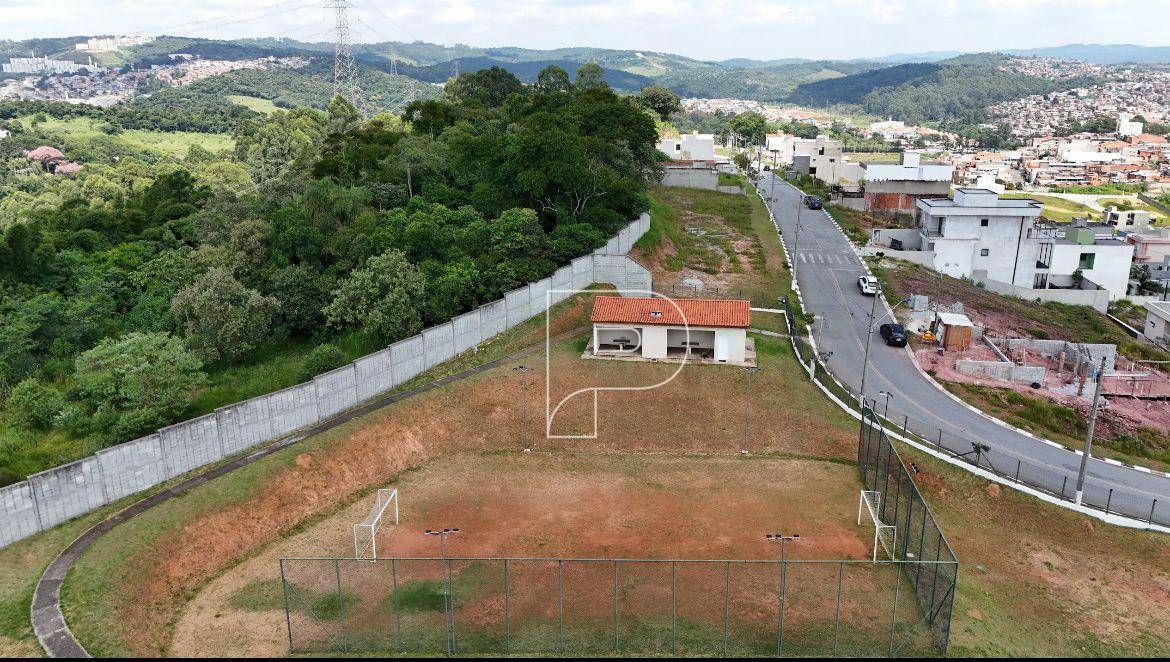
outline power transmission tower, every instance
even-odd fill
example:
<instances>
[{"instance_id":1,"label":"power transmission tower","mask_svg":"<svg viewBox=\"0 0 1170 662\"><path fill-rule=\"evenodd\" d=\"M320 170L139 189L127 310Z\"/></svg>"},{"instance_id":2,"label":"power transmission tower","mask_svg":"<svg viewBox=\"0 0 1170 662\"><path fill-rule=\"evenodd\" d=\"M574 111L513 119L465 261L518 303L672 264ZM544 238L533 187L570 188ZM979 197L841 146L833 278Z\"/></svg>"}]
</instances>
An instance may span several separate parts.
<instances>
[{"instance_id":1,"label":"power transmission tower","mask_svg":"<svg viewBox=\"0 0 1170 662\"><path fill-rule=\"evenodd\" d=\"M453 62L453 77L458 78L460 74L460 63L458 59L454 59Z\"/></svg>"},{"instance_id":2,"label":"power transmission tower","mask_svg":"<svg viewBox=\"0 0 1170 662\"><path fill-rule=\"evenodd\" d=\"M329 0L325 8L333 10L335 45L334 70L334 94L345 98L356 107L364 112L363 94L357 81L357 67L353 54L348 12L352 7L351 0Z\"/></svg>"}]
</instances>

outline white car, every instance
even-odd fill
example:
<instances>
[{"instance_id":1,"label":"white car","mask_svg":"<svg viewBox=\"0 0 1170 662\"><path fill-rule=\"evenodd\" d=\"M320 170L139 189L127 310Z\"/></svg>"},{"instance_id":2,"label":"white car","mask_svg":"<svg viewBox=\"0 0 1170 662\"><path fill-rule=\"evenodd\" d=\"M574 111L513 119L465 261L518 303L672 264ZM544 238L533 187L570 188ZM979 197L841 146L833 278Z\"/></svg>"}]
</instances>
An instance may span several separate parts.
<instances>
[{"instance_id":1,"label":"white car","mask_svg":"<svg viewBox=\"0 0 1170 662\"><path fill-rule=\"evenodd\" d=\"M879 285L878 280L871 276L863 276L858 279L857 284L861 294L868 296L874 296L878 293Z\"/></svg>"}]
</instances>

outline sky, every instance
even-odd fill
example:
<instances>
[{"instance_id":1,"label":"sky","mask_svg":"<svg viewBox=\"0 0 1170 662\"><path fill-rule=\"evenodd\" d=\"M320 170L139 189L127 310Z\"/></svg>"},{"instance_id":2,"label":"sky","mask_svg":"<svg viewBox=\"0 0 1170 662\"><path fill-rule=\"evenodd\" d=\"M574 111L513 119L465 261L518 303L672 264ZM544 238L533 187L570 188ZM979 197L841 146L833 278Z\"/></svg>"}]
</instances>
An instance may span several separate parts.
<instances>
[{"instance_id":1,"label":"sky","mask_svg":"<svg viewBox=\"0 0 1170 662\"><path fill-rule=\"evenodd\" d=\"M1170 0L352 0L351 23L355 41L421 41L478 46L517 46L541 49L586 46L675 53L706 60L740 57L759 59L797 58L845 59L937 50L982 51L1082 43L1134 43L1144 45L1170 45ZM50 36L145 33L224 38L283 36L309 41L329 41L332 19L323 0L0 0L0 38L19 39Z\"/></svg>"}]
</instances>

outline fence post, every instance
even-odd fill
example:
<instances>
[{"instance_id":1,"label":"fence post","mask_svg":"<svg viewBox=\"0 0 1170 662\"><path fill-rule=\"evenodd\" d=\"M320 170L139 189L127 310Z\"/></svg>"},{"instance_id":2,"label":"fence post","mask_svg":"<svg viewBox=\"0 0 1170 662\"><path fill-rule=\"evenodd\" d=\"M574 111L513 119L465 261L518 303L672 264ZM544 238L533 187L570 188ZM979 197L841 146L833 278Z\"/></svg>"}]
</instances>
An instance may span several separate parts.
<instances>
[{"instance_id":1,"label":"fence post","mask_svg":"<svg viewBox=\"0 0 1170 662\"><path fill-rule=\"evenodd\" d=\"M904 415L904 420L902 428L902 436L905 437L907 432L908 424L908 415Z\"/></svg>"},{"instance_id":2,"label":"fence post","mask_svg":"<svg viewBox=\"0 0 1170 662\"><path fill-rule=\"evenodd\" d=\"M835 620L833 647L833 658L837 655L840 625L840 614L843 577L845 566L844 560L839 563L837 591L836 597Z\"/></svg>"},{"instance_id":3,"label":"fence post","mask_svg":"<svg viewBox=\"0 0 1170 662\"><path fill-rule=\"evenodd\" d=\"M725 561L725 584L723 614L723 648L722 652L724 657L728 656L729 634L729 601L730 579L730 561Z\"/></svg>"},{"instance_id":4,"label":"fence post","mask_svg":"<svg viewBox=\"0 0 1170 662\"><path fill-rule=\"evenodd\" d=\"M671 587L672 609L672 655L676 654L677 650L677 602L676 579L676 570L677 562L672 561L671 566Z\"/></svg>"},{"instance_id":5,"label":"fence post","mask_svg":"<svg viewBox=\"0 0 1170 662\"><path fill-rule=\"evenodd\" d=\"M566 653L565 652L564 615L564 586L563 559L558 559L558 597L559 603L558 612L559 622L558 626L559 638L559 647L562 654Z\"/></svg>"},{"instance_id":6,"label":"fence post","mask_svg":"<svg viewBox=\"0 0 1170 662\"><path fill-rule=\"evenodd\" d=\"M1019 475L1022 461L1019 458L1017 461L1017 468L1015 473L1015 477L1014 479L1017 484L1019 483Z\"/></svg>"},{"instance_id":7,"label":"fence post","mask_svg":"<svg viewBox=\"0 0 1170 662\"><path fill-rule=\"evenodd\" d=\"M891 622L889 638L888 651L889 658L894 656L894 643L896 627L897 610L898 602L900 595L900 569L895 561L894 569L895 585L895 593L892 608Z\"/></svg>"},{"instance_id":8,"label":"fence post","mask_svg":"<svg viewBox=\"0 0 1170 662\"><path fill-rule=\"evenodd\" d=\"M941 452L942 448L941 445L943 433L943 429L938 429L938 439L936 443L936 450Z\"/></svg>"},{"instance_id":9,"label":"fence post","mask_svg":"<svg viewBox=\"0 0 1170 662\"><path fill-rule=\"evenodd\" d=\"M339 567L339 560L335 558L334 562L338 601L338 614L340 630L340 639L342 648L342 652L348 652L347 640L344 619L344 599L341 587Z\"/></svg>"},{"instance_id":10,"label":"fence post","mask_svg":"<svg viewBox=\"0 0 1170 662\"><path fill-rule=\"evenodd\" d=\"M289 613L289 588L287 582L284 581L284 559L281 559L281 596L284 601L284 625L288 627L289 631L289 653L295 653L292 649L292 619ZM1154 510L1150 509L1151 517Z\"/></svg>"},{"instance_id":11,"label":"fence post","mask_svg":"<svg viewBox=\"0 0 1170 662\"><path fill-rule=\"evenodd\" d=\"M618 611L618 562L615 558L613 562L613 598L614 652L620 651Z\"/></svg>"},{"instance_id":12,"label":"fence post","mask_svg":"<svg viewBox=\"0 0 1170 662\"><path fill-rule=\"evenodd\" d=\"M1061 498L1065 498L1065 491L1067 484L1068 477L1064 476L1062 484L1062 486L1060 494Z\"/></svg>"},{"instance_id":13,"label":"fence post","mask_svg":"<svg viewBox=\"0 0 1170 662\"><path fill-rule=\"evenodd\" d=\"M504 603L504 623L505 645L505 653L510 656L510 604L509 581L509 561L506 557L503 561Z\"/></svg>"},{"instance_id":14,"label":"fence post","mask_svg":"<svg viewBox=\"0 0 1170 662\"><path fill-rule=\"evenodd\" d=\"M403 645L401 634L401 621L397 593L396 558L391 558L392 590L392 602L395 615L395 646L394 648L396 652L401 652Z\"/></svg>"},{"instance_id":15,"label":"fence post","mask_svg":"<svg viewBox=\"0 0 1170 662\"><path fill-rule=\"evenodd\" d=\"M1155 498L1152 503L1150 511L1149 522L1151 524L1155 521L1153 520L1156 506L1158 500Z\"/></svg>"},{"instance_id":16,"label":"fence post","mask_svg":"<svg viewBox=\"0 0 1170 662\"><path fill-rule=\"evenodd\" d=\"M1108 493L1107 502L1105 509L1106 514L1109 514L1110 510L1112 494L1113 494L1113 488L1110 488Z\"/></svg>"}]
</instances>

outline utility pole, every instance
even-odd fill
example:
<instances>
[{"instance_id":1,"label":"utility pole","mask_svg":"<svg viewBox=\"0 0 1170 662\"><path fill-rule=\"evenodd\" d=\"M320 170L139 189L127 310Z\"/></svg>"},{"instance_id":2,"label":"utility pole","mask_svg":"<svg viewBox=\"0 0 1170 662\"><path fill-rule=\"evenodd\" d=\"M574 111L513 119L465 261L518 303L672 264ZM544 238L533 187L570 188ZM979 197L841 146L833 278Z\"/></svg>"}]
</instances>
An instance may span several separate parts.
<instances>
[{"instance_id":1,"label":"utility pole","mask_svg":"<svg viewBox=\"0 0 1170 662\"><path fill-rule=\"evenodd\" d=\"M532 451L532 445L529 439L528 426L529 428L528 413L528 380L526 373L534 372L534 368L522 365L518 365L512 369L519 374L523 401L521 404L523 422L521 432L521 436L523 443L523 452L527 453Z\"/></svg>"},{"instance_id":2,"label":"utility pole","mask_svg":"<svg viewBox=\"0 0 1170 662\"><path fill-rule=\"evenodd\" d=\"M867 334L863 362L863 366L859 396L862 408L864 408L865 397L864 396L864 390L867 376L868 360L870 345L873 334L873 324L876 313L876 301L881 295L882 288L879 283L871 304L871 309L867 323Z\"/></svg>"},{"instance_id":3,"label":"utility pole","mask_svg":"<svg viewBox=\"0 0 1170 662\"><path fill-rule=\"evenodd\" d=\"M1091 453L1096 421L1099 409L1099 402L1103 379L1106 357L1102 356L1096 377L1096 381L1085 443L1080 464L1075 493L1075 502L1078 506L1082 503L1084 482L1088 461Z\"/></svg>"}]
</instances>

